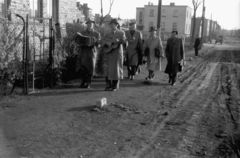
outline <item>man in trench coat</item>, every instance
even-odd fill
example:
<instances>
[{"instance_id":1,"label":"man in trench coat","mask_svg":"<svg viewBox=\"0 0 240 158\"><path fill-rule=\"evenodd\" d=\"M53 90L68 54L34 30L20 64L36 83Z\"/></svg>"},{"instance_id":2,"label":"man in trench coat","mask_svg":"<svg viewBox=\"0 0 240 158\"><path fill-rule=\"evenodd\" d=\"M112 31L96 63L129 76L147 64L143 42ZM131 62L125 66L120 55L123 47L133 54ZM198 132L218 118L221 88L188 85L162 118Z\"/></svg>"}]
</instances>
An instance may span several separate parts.
<instances>
[{"instance_id":1,"label":"man in trench coat","mask_svg":"<svg viewBox=\"0 0 240 158\"><path fill-rule=\"evenodd\" d=\"M87 28L80 33L84 36L91 37L93 37L94 41L92 46L89 46L81 45L78 53L77 67L76 70L79 71L79 69L82 77L82 81L80 87L83 88L90 88L92 76L95 74L95 67L97 51L97 46L101 37L100 33L94 30L94 27L95 21L88 19L87 23L86 21L87 27Z\"/></svg>"},{"instance_id":2,"label":"man in trench coat","mask_svg":"<svg viewBox=\"0 0 240 158\"><path fill-rule=\"evenodd\" d=\"M173 32L172 30L172 37L167 40L166 50L165 51L165 55L167 59L167 65L165 71L169 76L169 84L170 82L174 86L177 80L177 74L180 70L180 62L184 60L185 58L185 54L184 47L182 39L177 37L178 31L174 30Z\"/></svg>"},{"instance_id":3,"label":"man in trench coat","mask_svg":"<svg viewBox=\"0 0 240 158\"><path fill-rule=\"evenodd\" d=\"M125 31L126 37L128 42L128 46L126 47L127 53L126 55L127 61L128 75L129 79L133 80L139 65L141 64L142 49L142 34L141 32L136 30L136 24L137 23L133 22L129 24L130 26L129 30Z\"/></svg>"},{"instance_id":4,"label":"man in trench coat","mask_svg":"<svg viewBox=\"0 0 240 158\"><path fill-rule=\"evenodd\" d=\"M124 31L122 31L117 28L119 25L117 19L112 19L110 23L109 23L111 30L110 32L106 34L102 41L103 50L104 54L104 75L106 78L106 91L116 91L116 89L120 87L119 86L120 79L123 79L123 45L126 44L126 39ZM106 51L104 50L109 50L110 47L110 51Z\"/></svg>"}]
</instances>

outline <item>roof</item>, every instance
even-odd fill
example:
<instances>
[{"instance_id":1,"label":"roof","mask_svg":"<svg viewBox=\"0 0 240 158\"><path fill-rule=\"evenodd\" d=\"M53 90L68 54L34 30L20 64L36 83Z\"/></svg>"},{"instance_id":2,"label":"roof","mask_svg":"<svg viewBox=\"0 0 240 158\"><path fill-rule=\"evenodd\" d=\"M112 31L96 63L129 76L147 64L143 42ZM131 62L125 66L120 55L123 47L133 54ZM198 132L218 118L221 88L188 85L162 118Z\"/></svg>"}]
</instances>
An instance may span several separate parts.
<instances>
[{"instance_id":1,"label":"roof","mask_svg":"<svg viewBox=\"0 0 240 158\"><path fill-rule=\"evenodd\" d=\"M191 9L192 9L192 8L186 5L172 5L174 6L168 5L162 5L162 7L187 7ZM144 5L144 7L158 7L158 5Z\"/></svg>"}]
</instances>

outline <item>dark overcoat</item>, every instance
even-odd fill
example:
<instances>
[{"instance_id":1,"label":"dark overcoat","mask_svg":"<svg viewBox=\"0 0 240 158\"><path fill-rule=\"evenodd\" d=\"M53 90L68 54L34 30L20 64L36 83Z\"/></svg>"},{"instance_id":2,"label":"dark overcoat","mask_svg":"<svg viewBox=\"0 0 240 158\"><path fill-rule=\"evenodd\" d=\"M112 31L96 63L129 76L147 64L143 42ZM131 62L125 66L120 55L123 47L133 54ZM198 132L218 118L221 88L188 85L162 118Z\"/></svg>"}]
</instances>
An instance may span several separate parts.
<instances>
[{"instance_id":1,"label":"dark overcoat","mask_svg":"<svg viewBox=\"0 0 240 158\"><path fill-rule=\"evenodd\" d=\"M135 30L135 34L134 32L133 36L131 35L130 30L126 30L128 31L125 31L126 37L128 42L128 46L126 48L127 52L128 66L137 66L139 62L138 60L139 58L139 53L137 49L138 46L141 51L142 49L142 33L139 31Z\"/></svg>"},{"instance_id":2,"label":"dark overcoat","mask_svg":"<svg viewBox=\"0 0 240 158\"><path fill-rule=\"evenodd\" d=\"M171 38L167 40L166 50L165 51L165 55L167 59L167 65L165 71L165 73L170 74L177 74L179 71L179 67L178 63L185 58L185 54L184 47L182 39L178 38Z\"/></svg>"},{"instance_id":3,"label":"dark overcoat","mask_svg":"<svg viewBox=\"0 0 240 158\"><path fill-rule=\"evenodd\" d=\"M95 73L95 66L97 53L97 49L96 45L92 46L83 46L79 47L78 54L78 56L76 66L76 71L78 71L84 69L84 71L87 71L89 75L94 75ZM93 37L95 37L97 41L96 40L97 44L101 38L101 34L94 30L92 31L85 30L80 33L84 36Z\"/></svg>"},{"instance_id":4,"label":"dark overcoat","mask_svg":"<svg viewBox=\"0 0 240 158\"><path fill-rule=\"evenodd\" d=\"M200 38L196 38L194 44L194 48L199 48L200 42L201 42Z\"/></svg>"}]
</instances>

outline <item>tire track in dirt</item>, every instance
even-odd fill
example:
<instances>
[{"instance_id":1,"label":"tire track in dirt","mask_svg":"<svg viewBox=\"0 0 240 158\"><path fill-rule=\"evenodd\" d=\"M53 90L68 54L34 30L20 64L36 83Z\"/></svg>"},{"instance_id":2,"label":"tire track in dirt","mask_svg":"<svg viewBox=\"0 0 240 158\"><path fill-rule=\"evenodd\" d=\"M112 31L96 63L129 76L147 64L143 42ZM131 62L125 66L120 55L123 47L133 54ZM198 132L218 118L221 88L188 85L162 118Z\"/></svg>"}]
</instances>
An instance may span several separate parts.
<instances>
[{"instance_id":1,"label":"tire track in dirt","mask_svg":"<svg viewBox=\"0 0 240 158\"><path fill-rule=\"evenodd\" d=\"M193 71L194 73L188 76L190 78L184 77L191 81L192 85L186 84L188 85L185 84L178 89L174 92L171 94L175 93L176 94L177 93L180 97L176 104L174 105L179 109L175 109L170 112L171 114L167 116L159 125L157 121L153 122L157 127L155 131L152 134L151 139L150 137L151 142L148 144L143 144L140 146L144 147L140 150L136 151L132 151L132 153L126 157L132 158L145 157L149 150L151 151L151 146L155 144L157 138L161 132L165 127L166 123L174 119L174 120L179 119L184 119L178 117L179 113L179 111L184 112L190 107L186 106L186 105L190 104L194 99L196 96L196 93L201 94L201 91L207 87L203 87L203 86L199 88L199 85L202 85L210 82L210 78L212 77L212 73L208 73L209 71L213 73L218 65L218 63L212 63L209 65L208 61L207 61L197 65L194 69L196 71ZM218 60L220 55L219 55L215 53L212 57L212 58L216 58L215 54L216 55ZM204 103L207 105L210 100L202 100L207 103ZM195 89L199 90L195 93L193 93ZM200 78L204 80L200 80L197 78Z\"/></svg>"}]
</instances>

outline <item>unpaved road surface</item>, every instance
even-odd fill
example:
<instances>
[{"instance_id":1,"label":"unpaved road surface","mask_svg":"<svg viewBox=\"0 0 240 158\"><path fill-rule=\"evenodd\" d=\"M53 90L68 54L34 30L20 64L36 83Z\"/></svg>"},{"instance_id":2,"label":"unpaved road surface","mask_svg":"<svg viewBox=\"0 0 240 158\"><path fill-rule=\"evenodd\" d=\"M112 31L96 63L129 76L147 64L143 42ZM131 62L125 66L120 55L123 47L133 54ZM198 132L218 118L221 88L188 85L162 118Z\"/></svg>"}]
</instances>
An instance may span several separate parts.
<instances>
[{"instance_id":1,"label":"unpaved road surface","mask_svg":"<svg viewBox=\"0 0 240 158\"><path fill-rule=\"evenodd\" d=\"M153 158L195 158L199 157L214 158L236 157L240 156L240 55L240 49L236 47L231 47L226 45L216 46L214 49L188 63L184 70L179 76L179 80L176 86L169 85L167 75L162 72L156 74L156 77L152 83L148 84L143 84L143 78L148 75L145 69L138 75L134 81L130 81L126 79L121 82L121 88L115 92L104 92L104 79L97 79L90 90L82 90L71 84L62 89L49 90L26 97L16 97L2 102L2 111L0 124L8 144L7 148L15 151L19 157L36 158ZM108 106L104 109L98 109L94 107L96 100L103 97L107 97L108 101Z\"/></svg>"}]
</instances>

